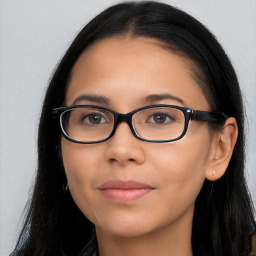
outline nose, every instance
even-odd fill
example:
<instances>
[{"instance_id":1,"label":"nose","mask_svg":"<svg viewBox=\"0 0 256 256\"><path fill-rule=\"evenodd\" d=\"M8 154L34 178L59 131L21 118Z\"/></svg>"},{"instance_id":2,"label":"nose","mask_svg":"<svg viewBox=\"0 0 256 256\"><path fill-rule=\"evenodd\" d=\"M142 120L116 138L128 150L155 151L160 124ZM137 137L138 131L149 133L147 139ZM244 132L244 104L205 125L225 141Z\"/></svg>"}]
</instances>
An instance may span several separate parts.
<instances>
[{"instance_id":1,"label":"nose","mask_svg":"<svg viewBox=\"0 0 256 256\"><path fill-rule=\"evenodd\" d=\"M134 137L129 126L126 122L120 122L113 137L108 141L107 142L106 158L109 163L122 165L124 166L130 164L135 164L140 165L144 163L145 159L145 152L143 146L144 142Z\"/></svg>"}]
</instances>

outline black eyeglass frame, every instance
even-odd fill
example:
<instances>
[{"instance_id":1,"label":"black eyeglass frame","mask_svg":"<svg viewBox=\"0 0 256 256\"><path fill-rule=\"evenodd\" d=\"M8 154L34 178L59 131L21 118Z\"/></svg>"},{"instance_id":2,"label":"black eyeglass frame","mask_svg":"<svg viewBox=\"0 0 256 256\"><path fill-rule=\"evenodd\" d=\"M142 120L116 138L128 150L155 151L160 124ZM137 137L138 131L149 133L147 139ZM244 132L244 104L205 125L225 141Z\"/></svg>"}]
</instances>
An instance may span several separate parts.
<instances>
[{"instance_id":1,"label":"black eyeglass frame","mask_svg":"<svg viewBox=\"0 0 256 256\"><path fill-rule=\"evenodd\" d=\"M223 124L228 117L223 113L216 113L198 110L194 110L190 108L183 107L174 105L162 104L153 104L136 109L128 113L124 114L118 113L110 109L101 106L93 105L76 105L72 106L55 108L52 113L55 118L59 115L59 120L61 128L62 135L68 140L73 142L85 144L94 144L104 142L110 139L114 135L117 128L119 122L127 122L131 130L133 135L137 138L143 141L151 142L156 143L160 143L171 142L176 141L184 137L187 131L190 120L205 121L214 122L214 123ZM63 127L61 121L61 115L67 111L77 108L93 108L107 111L113 114L114 118L114 122L113 129L109 136L104 139L96 141L85 141L77 140L67 135ZM132 120L133 115L140 111L151 108L155 108L156 107L161 107L174 108L179 110L183 112L185 119L184 128L182 134L178 137L167 140L152 140L141 137L136 131L133 125Z\"/></svg>"}]
</instances>

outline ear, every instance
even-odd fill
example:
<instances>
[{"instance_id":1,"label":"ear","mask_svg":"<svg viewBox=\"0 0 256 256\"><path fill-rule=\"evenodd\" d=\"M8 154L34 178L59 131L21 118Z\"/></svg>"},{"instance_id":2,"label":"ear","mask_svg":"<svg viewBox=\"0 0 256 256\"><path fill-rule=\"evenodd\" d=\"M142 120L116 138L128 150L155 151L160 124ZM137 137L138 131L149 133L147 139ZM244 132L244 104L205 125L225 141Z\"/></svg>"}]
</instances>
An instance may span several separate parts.
<instances>
[{"instance_id":1,"label":"ear","mask_svg":"<svg viewBox=\"0 0 256 256\"><path fill-rule=\"evenodd\" d=\"M235 144L237 140L238 133L238 129L236 119L232 117L229 117L225 122L222 129L217 131L214 135L211 155L210 158L210 162L206 172L206 178L211 181L217 180L223 176L226 171L227 168L231 158Z\"/></svg>"}]
</instances>

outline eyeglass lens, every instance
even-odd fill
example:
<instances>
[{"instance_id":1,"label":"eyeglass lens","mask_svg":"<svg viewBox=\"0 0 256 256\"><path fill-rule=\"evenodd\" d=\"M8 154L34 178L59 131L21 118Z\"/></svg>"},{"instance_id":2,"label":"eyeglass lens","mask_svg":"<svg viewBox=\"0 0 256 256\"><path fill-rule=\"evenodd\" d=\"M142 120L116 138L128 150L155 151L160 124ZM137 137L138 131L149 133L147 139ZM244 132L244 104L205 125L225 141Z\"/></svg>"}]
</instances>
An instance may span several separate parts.
<instances>
[{"instance_id":1,"label":"eyeglass lens","mask_svg":"<svg viewBox=\"0 0 256 256\"><path fill-rule=\"evenodd\" d=\"M65 133L70 137L76 140L88 142L103 140L109 137L113 130L115 122L115 119L113 113L102 109L83 107L85 108L75 108L64 112L61 116L61 126ZM185 122L185 117L183 112L179 109L167 107L156 107L137 111L132 118L132 123L134 131L142 138L150 140L170 140L178 137L183 133Z\"/></svg>"}]
</instances>

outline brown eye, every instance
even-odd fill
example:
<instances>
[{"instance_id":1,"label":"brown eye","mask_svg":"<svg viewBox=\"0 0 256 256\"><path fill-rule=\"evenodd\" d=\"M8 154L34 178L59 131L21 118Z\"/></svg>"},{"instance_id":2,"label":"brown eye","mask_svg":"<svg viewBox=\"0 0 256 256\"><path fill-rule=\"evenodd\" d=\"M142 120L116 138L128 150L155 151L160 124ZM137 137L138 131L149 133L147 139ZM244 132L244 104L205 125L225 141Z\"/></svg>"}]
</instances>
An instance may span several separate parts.
<instances>
[{"instance_id":1,"label":"brown eye","mask_svg":"<svg viewBox=\"0 0 256 256\"><path fill-rule=\"evenodd\" d=\"M102 116L98 114L90 114L88 117L89 122L93 124L97 124L101 123L102 120Z\"/></svg>"},{"instance_id":2,"label":"brown eye","mask_svg":"<svg viewBox=\"0 0 256 256\"><path fill-rule=\"evenodd\" d=\"M96 125L106 123L107 120L106 119L103 115L104 114L98 113L92 113L84 115L81 118L81 122L89 125Z\"/></svg>"},{"instance_id":3,"label":"brown eye","mask_svg":"<svg viewBox=\"0 0 256 256\"><path fill-rule=\"evenodd\" d=\"M163 124L176 120L173 117L168 114L164 113L154 113L148 120L148 122L158 124Z\"/></svg>"},{"instance_id":4,"label":"brown eye","mask_svg":"<svg viewBox=\"0 0 256 256\"><path fill-rule=\"evenodd\" d=\"M165 123L165 122L167 118L165 114L155 114L153 117L154 122L157 123Z\"/></svg>"}]
</instances>

